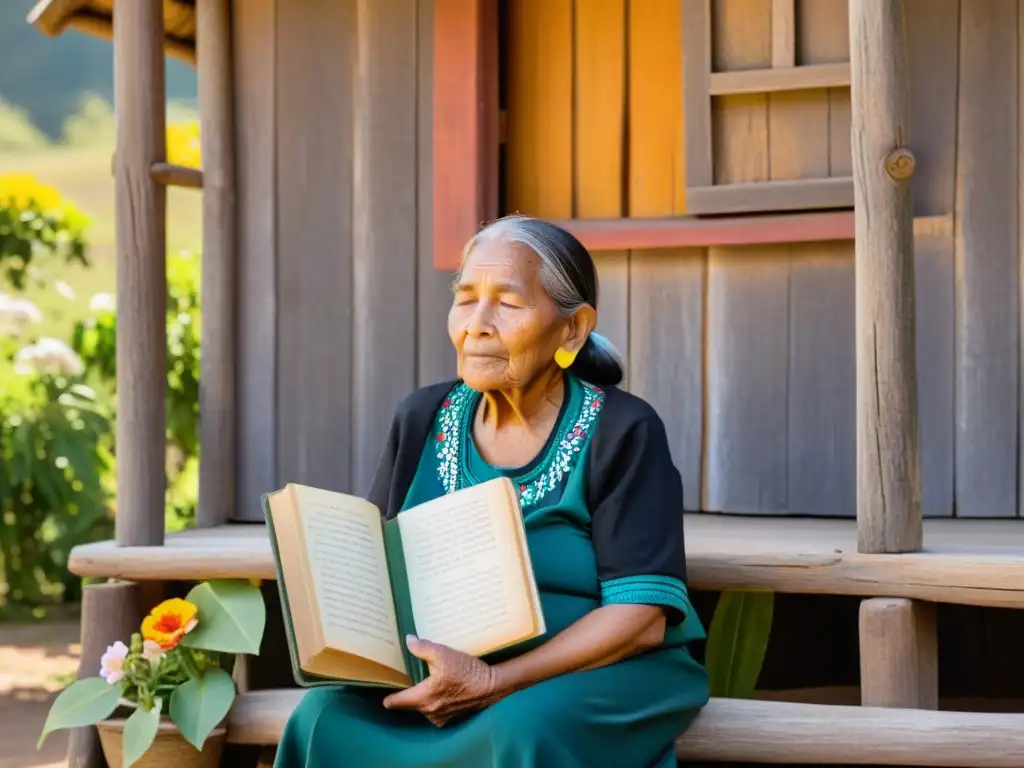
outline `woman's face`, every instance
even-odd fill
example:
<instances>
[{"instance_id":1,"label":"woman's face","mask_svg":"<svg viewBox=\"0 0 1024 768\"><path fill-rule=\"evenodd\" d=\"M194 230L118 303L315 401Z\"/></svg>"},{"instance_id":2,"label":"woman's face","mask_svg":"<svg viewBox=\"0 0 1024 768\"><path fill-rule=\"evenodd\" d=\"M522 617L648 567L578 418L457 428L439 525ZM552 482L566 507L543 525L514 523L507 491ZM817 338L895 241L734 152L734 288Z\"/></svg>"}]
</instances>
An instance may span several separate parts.
<instances>
[{"instance_id":1,"label":"woman's face","mask_svg":"<svg viewBox=\"0 0 1024 768\"><path fill-rule=\"evenodd\" d=\"M525 386L554 361L555 351L573 337L574 322L560 315L539 281L541 260L527 247L497 239L479 242L464 263L460 281L456 287L448 324L450 337L458 355L458 374L469 386L478 391L490 391Z\"/></svg>"}]
</instances>

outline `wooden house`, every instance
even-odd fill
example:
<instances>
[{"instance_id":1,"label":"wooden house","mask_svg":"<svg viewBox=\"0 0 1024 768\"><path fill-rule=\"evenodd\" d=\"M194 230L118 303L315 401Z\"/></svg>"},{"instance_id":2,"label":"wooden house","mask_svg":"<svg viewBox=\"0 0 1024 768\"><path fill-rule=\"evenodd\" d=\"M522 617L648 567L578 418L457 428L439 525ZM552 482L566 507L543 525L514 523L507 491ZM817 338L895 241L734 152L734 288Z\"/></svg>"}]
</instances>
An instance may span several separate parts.
<instances>
[{"instance_id":1,"label":"wooden house","mask_svg":"<svg viewBox=\"0 0 1024 768\"><path fill-rule=\"evenodd\" d=\"M117 540L76 549L69 564L76 574L141 581L274 576L261 519L259 495L290 480L358 492L369 482L395 403L413 388L455 373L444 323L460 247L482 221L516 210L560 221L593 250L600 273L599 327L629 356L628 388L652 402L665 421L685 486L687 547L693 587L864 598L849 639L860 707L788 701L714 701L679 746L692 759L779 763L998 766L1024 765L1024 714L939 711L935 605L1024 608L1021 316L1020 115L1024 100L1024 0L526 0L132 0L48 0L41 1L29 20L48 35L70 27L112 37L116 53L119 457ZM202 448L198 529L165 539L163 527L163 306L166 184L201 187L204 200ZM164 155L163 50L197 65L204 165L201 172L168 166ZM230 740L272 746L297 692L262 690L244 694L232 714ZM100 629L86 614L86 655L96 651ZM97 616L105 599L98 585L86 593Z\"/></svg>"}]
</instances>

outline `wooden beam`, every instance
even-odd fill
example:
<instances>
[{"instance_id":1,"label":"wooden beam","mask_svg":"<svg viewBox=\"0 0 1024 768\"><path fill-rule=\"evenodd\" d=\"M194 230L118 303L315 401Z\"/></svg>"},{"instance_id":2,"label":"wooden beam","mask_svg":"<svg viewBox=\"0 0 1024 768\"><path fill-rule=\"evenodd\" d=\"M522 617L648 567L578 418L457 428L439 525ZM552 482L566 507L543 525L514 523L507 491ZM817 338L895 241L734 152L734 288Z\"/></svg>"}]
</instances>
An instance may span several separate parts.
<instances>
[{"instance_id":1,"label":"wooden beam","mask_svg":"<svg viewBox=\"0 0 1024 768\"><path fill-rule=\"evenodd\" d=\"M677 756L688 762L706 761L769 764L836 764L1005 768L1017 768L1024 763L1024 714L946 712L714 698L707 704L677 744ZM240 695L227 718L229 743L263 745L279 743L285 722L307 692L300 689L262 690Z\"/></svg>"},{"instance_id":2,"label":"wooden beam","mask_svg":"<svg viewBox=\"0 0 1024 768\"><path fill-rule=\"evenodd\" d=\"M687 190L687 212L694 214L749 214L770 211L845 208L853 207L854 201L853 180L847 176L827 178L748 182L701 187L692 187Z\"/></svg>"},{"instance_id":3,"label":"wooden beam","mask_svg":"<svg viewBox=\"0 0 1024 768\"><path fill-rule=\"evenodd\" d=\"M938 709L938 654L935 604L899 598L874 598L861 602L859 617L861 692L863 706L929 709Z\"/></svg>"},{"instance_id":4,"label":"wooden beam","mask_svg":"<svg viewBox=\"0 0 1024 768\"><path fill-rule=\"evenodd\" d=\"M115 161L115 195L118 331L117 336L117 441L118 449L116 537L120 545L160 545L164 538L166 343L166 189L152 179L152 164L166 162L164 41L162 0L140 0L120 6L114 21L115 88L118 122Z\"/></svg>"},{"instance_id":5,"label":"wooden beam","mask_svg":"<svg viewBox=\"0 0 1024 768\"><path fill-rule=\"evenodd\" d=\"M435 266L440 269L456 269L460 262L462 248L484 222L498 215L498 152L500 131L498 101L498 22L496 0L434 0L433 137L433 246Z\"/></svg>"},{"instance_id":6,"label":"wooden beam","mask_svg":"<svg viewBox=\"0 0 1024 768\"><path fill-rule=\"evenodd\" d=\"M717 96L828 88L846 87L850 85L850 65L846 63L822 64L710 73L709 93L713 96Z\"/></svg>"},{"instance_id":7,"label":"wooden beam","mask_svg":"<svg viewBox=\"0 0 1024 768\"><path fill-rule=\"evenodd\" d=\"M204 183L203 170L162 162L152 164L151 173L153 180L166 187L173 187L201 189Z\"/></svg>"},{"instance_id":8,"label":"wooden beam","mask_svg":"<svg viewBox=\"0 0 1024 768\"><path fill-rule=\"evenodd\" d=\"M859 551L872 553L917 551L922 546L922 525L917 393L914 260L910 179L914 166L913 156L905 147L908 119L908 77L902 2L879 3L874 0L849 0L852 89L852 145L855 199L857 454L857 506Z\"/></svg>"},{"instance_id":9,"label":"wooden beam","mask_svg":"<svg viewBox=\"0 0 1024 768\"><path fill-rule=\"evenodd\" d=\"M201 126L200 138L203 162L203 241L201 286L203 314L201 343L202 347L199 395L200 453L197 525L203 527L220 524L233 515L235 507L236 445L236 345L237 221L231 27L231 0L201 0L196 6L197 47L202 52L198 59L198 97Z\"/></svg>"}]
</instances>

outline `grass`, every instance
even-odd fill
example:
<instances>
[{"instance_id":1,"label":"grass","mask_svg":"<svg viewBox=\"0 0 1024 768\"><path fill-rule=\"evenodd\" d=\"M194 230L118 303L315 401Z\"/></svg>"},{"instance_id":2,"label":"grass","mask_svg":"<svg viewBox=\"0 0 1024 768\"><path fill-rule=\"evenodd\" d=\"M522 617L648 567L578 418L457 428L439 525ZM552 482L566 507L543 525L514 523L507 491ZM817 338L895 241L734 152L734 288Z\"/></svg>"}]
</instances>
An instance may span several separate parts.
<instances>
[{"instance_id":1,"label":"grass","mask_svg":"<svg viewBox=\"0 0 1024 768\"><path fill-rule=\"evenodd\" d=\"M67 340L74 323L86 314L91 296L100 292L112 293L116 290L115 257L115 219L114 182L111 170L112 146L83 148L52 146L46 148L15 153L0 153L0 174L11 172L30 172L40 181L55 187L92 219L88 232L90 268L62 267L47 274L48 284L45 288L33 288L26 294L39 308L46 319L37 332ZM201 244L202 201L199 190L171 189L168 194L167 233L167 252L199 248ZM74 298L68 299L53 287L53 280L60 280L72 289Z\"/></svg>"}]
</instances>

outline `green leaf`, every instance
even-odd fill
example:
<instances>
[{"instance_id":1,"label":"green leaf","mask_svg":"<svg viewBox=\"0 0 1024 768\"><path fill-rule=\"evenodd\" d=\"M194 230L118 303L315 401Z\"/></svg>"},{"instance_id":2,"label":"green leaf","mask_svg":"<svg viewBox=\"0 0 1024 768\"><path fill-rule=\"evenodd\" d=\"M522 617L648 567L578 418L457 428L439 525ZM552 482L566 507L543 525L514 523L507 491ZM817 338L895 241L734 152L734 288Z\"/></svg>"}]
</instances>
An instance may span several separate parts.
<instances>
[{"instance_id":1,"label":"green leaf","mask_svg":"<svg viewBox=\"0 0 1024 768\"><path fill-rule=\"evenodd\" d=\"M186 599L197 606L199 622L196 628L182 639L182 644L188 647L212 651L258 655L266 623L266 609L261 591L246 580L215 580L200 584L191 590Z\"/></svg>"},{"instance_id":2,"label":"green leaf","mask_svg":"<svg viewBox=\"0 0 1024 768\"><path fill-rule=\"evenodd\" d=\"M234 682L229 674L220 669L211 669L198 679L191 679L180 686L172 693L169 714L184 738L201 751L205 740L213 730L226 716L235 698Z\"/></svg>"},{"instance_id":3,"label":"green leaf","mask_svg":"<svg viewBox=\"0 0 1024 768\"><path fill-rule=\"evenodd\" d=\"M148 712L140 707L135 710L125 723L123 739L123 762L124 768L129 768L148 751L156 736L159 728L161 713L159 705Z\"/></svg>"},{"instance_id":4,"label":"green leaf","mask_svg":"<svg viewBox=\"0 0 1024 768\"><path fill-rule=\"evenodd\" d=\"M763 663L769 640L773 618L774 596L772 592L728 591L722 593L708 632L706 660L711 695L716 697L749 698L754 692Z\"/></svg>"},{"instance_id":5,"label":"green leaf","mask_svg":"<svg viewBox=\"0 0 1024 768\"><path fill-rule=\"evenodd\" d=\"M91 677L77 681L62 691L55 700L49 712L38 742L37 749L41 747L49 733L55 730L92 725L107 718L116 709L121 691L121 684L108 684L104 678Z\"/></svg>"}]
</instances>

